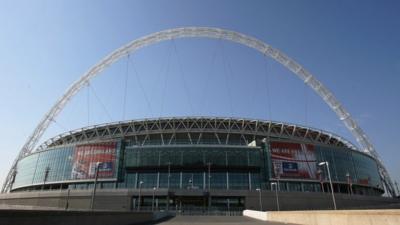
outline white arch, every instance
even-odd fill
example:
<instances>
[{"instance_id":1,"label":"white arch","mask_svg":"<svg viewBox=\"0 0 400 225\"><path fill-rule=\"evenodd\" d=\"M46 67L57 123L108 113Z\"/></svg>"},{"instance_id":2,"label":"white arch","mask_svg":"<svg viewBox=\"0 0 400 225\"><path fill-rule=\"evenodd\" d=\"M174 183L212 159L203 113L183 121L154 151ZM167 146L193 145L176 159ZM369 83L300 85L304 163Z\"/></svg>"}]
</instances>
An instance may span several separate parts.
<instances>
[{"instance_id":1,"label":"white arch","mask_svg":"<svg viewBox=\"0 0 400 225\"><path fill-rule=\"evenodd\" d=\"M106 68L124 56L148 45L167 40L179 38L194 37L199 37L223 39L244 45L254 49L274 59L290 70L295 74L317 93L324 101L337 115L343 122L353 135L362 148L362 151L368 153L377 160L380 174L390 194L394 194L394 187L388 174L374 147L366 135L347 111L328 89L309 72L296 62L278 50L263 42L255 38L236 32L217 28L201 27L185 27L166 30L154 33L137 39L118 49L113 52L87 71L86 73L70 86L65 93L56 103L43 118L38 125L31 136L27 140L13 164L3 185L2 192L9 191L15 171L16 164L20 158L34 150L34 148L44 132L48 127L51 122L57 116L72 97L86 84Z\"/></svg>"}]
</instances>

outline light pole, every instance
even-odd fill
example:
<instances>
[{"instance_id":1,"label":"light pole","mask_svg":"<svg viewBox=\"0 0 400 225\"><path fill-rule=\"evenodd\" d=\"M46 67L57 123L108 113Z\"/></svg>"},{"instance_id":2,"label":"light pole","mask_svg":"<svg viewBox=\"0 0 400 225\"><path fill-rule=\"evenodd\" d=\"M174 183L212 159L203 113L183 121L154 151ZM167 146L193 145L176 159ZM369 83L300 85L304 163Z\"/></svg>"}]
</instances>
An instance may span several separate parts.
<instances>
[{"instance_id":1,"label":"light pole","mask_svg":"<svg viewBox=\"0 0 400 225\"><path fill-rule=\"evenodd\" d=\"M322 173L322 169L321 171L319 168L317 172L321 187L322 192L325 193L324 189L323 180Z\"/></svg>"},{"instance_id":2,"label":"light pole","mask_svg":"<svg viewBox=\"0 0 400 225\"><path fill-rule=\"evenodd\" d=\"M211 184L210 186L211 176L211 162L209 162L207 163L208 169L208 210L210 210L211 206L211 193L210 188Z\"/></svg>"},{"instance_id":3,"label":"light pole","mask_svg":"<svg viewBox=\"0 0 400 225\"><path fill-rule=\"evenodd\" d=\"M152 203L152 211L154 211L154 207L155 195L156 187L153 187Z\"/></svg>"},{"instance_id":4,"label":"light pole","mask_svg":"<svg viewBox=\"0 0 400 225\"><path fill-rule=\"evenodd\" d=\"M69 204L70 190L70 189L68 186L67 193L66 202L65 206L65 210L68 210Z\"/></svg>"},{"instance_id":5,"label":"light pole","mask_svg":"<svg viewBox=\"0 0 400 225\"><path fill-rule=\"evenodd\" d=\"M42 189L43 191L46 181L47 181L50 170L50 168L48 165L45 169L45 173L43 181Z\"/></svg>"},{"instance_id":6,"label":"light pole","mask_svg":"<svg viewBox=\"0 0 400 225\"><path fill-rule=\"evenodd\" d=\"M167 186L169 191L170 185L170 176L171 176L170 172L171 162L168 162L168 173Z\"/></svg>"},{"instance_id":7,"label":"light pole","mask_svg":"<svg viewBox=\"0 0 400 225\"><path fill-rule=\"evenodd\" d=\"M262 195L261 197L262 193L261 195L261 190L262 189L258 188L255 190L259 192L259 205L260 211L263 211L262 204Z\"/></svg>"},{"instance_id":8,"label":"light pole","mask_svg":"<svg viewBox=\"0 0 400 225\"><path fill-rule=\"evenodd\" d=\"M95 166L95 173L94 186L92 194L91 202L90 207L92 211L94 207L94 205L95 197L97 185L98 175L99 167L101 163L102 162L97 162Z\"/></svg>"},{"instance_id":9,"label":"light pole","mask_svg":"<svg viewBox=\"0 0 400 225\"><path fill-rule=\"evenodd\" d=\"M330 173L329 165L328 161L323 161L325 162L321 162L317 165L322 166L324 166L325 165L327 169L328 173L328 174L330 185L332 197L334 207L335 211L337 209L335 199L334 193L333 186Z\"/></svg>"},{"instance_id":10,"label":"light pole","mask_svg":"<svg viewBox=\"0 0 400 225\"><path fill-rule=\"evenodd\" d=\"M142 181L140 181L139 184L139 188L138 203L138 211L140 211L141 201L141 187L144 182Z\"/></svg>"},{"instance_id":11,"label":"light pole","mask_svg":"<svg viewBox=\"0 0 400 225\"><path fill-rule=\"evenodd\" d=\"M354 194L352 193L352 189L351 178L349 172L347 172L346 175L347 180L348 184L348 188L349 190L348 191L350 195Z\"/></svg>"},{"instance_id":12,"label":"light pole","mask_svg":"<svg viewBox=\"0 0 400 225\"><path fill-rule=\"evenodd\" d=\"M280 211L279 199L278 194L278 183L274 182L272 182L271 185L271 190L274 185L275 187L275 193L276 199L277 211Z\"/></svg>"},{"instance_id":13,"label":"light pole","mask_svg":"<svg viewBox=\"0 0 400 225\"><path fill-rule=\"evenodd\" d=\"M211 169L211 162L209 162L207 163L208 169L208 191L210 191L210 187L211 173L210 175Z\"/></svg>"},{"instance_id":14,"label":"light pole","mask_svg":"<svg viewBox=\"0 0 400 225\"><path fill-rule=\"evenodd\" d=\"M195 188L194 187L194 176L192 172L191 177L191 189Z\"/></svg>"}]
</instances>

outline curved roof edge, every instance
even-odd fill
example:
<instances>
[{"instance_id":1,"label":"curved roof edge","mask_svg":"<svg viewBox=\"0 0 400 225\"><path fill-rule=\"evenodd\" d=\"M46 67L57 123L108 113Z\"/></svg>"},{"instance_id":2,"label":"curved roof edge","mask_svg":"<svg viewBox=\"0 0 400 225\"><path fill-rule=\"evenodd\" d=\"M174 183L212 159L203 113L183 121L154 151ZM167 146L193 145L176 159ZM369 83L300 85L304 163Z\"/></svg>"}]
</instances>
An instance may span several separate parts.
<instances>
[{"instance_id":1,"label":"curved roof edge","mask_svg":"<svg viewBox=\"0 0 400 225\"><path fill-rule=\"evenodd\" d=\"M172 117L150 118L120 121L100 124L84 127L63 133L47 140L38 147L34 152L43 150L49 147L74 143L84 142L106 138L121 137L139 135L163 133L207 132L226 133L235 133L251 135L265 135L285 138L302 139L309 142L325 144L342 147L347 147L354 150L361 151L354 144L342 137L334 133L302 125L269 120L226 117L210 117L199 116L195 117Z\"/></svg>"}]
</instances>

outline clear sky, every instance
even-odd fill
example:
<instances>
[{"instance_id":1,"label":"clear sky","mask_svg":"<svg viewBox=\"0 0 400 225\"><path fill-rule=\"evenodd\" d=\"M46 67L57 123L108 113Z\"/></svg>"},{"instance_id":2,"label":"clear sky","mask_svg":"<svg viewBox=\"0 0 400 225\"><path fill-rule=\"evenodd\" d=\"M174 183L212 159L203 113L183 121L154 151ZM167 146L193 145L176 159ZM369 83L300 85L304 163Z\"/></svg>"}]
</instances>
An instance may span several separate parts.
<instances>
[{"instance_id":1,"label":"clear sky","mask_svg":"<svg viewBox=\"0 0 400 225\"><path fill-rule=\"evenodd\" d=\"M0 180L3 180L19 150L42 117L71 84L93 65L113 50L141 36L165 29L186 26L209 26L235 30L255 37L279 49L297 61L310 71L332 91L360 124L372 140L393 178L400 182L399 146L398 141L400 122L400 5L399 1L343 1L213 1L148 1L0 1L0 152ZM353 138L327 106L298 79L277 63L248 48L224 41L199 39L181 39L162 43L142 49L129 57L121 60L107 70L74 98L45 135L46 139L61 132L92 124L120 120L164 116L186 116L191 115L237 117L279 120L312 126L337 133L354 142Z\"/></svg>"}]
</instances>

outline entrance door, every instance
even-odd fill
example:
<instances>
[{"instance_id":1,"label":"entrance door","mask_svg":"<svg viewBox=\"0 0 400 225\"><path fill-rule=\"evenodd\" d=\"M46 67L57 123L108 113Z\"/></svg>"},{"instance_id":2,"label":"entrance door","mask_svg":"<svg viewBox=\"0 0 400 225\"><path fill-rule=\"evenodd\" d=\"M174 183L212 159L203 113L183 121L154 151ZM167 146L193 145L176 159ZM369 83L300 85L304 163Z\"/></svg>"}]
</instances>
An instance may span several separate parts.
<instances>
[{"instance_id":1,"label":"entrance door","mask_svg":"<svg viewBox=\"0 0 400 225\"><path fill-rule=\"evenodd\" d=\"M203 196L176 196L173 200L173 205L171 209L175 208L177 211L179 213L187 215L198 214L203 214L207 209L207 197Z\"/></svg>"}]
</instances>

